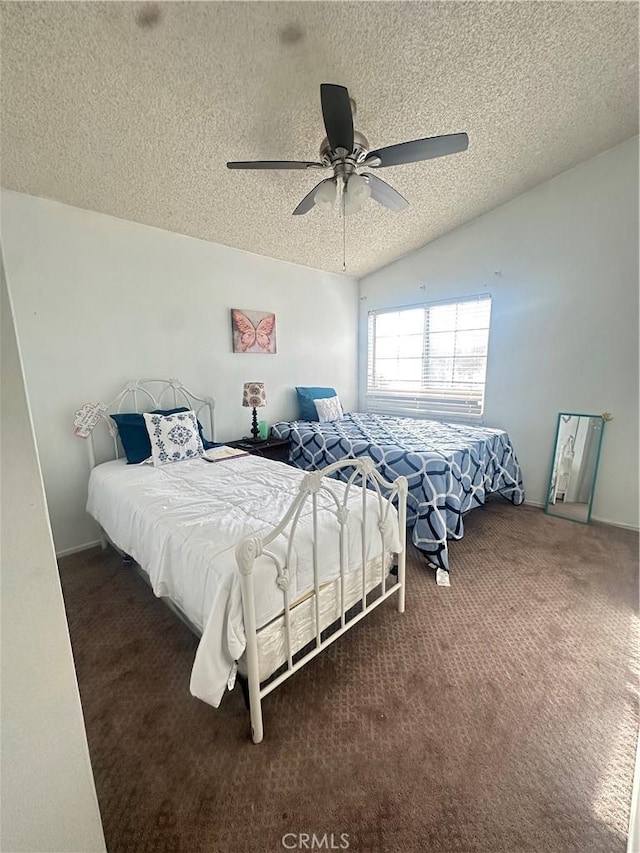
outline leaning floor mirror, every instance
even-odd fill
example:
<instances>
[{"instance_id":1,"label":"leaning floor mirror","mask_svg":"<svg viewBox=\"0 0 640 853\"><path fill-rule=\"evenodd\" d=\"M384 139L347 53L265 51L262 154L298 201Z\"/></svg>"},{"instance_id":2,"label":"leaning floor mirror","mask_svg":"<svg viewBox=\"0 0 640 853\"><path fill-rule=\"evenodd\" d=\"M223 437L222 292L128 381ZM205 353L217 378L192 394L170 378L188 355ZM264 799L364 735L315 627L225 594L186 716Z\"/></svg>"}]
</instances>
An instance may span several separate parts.
<instances>
[{"instance_id":1,"label":"leaning floor mirror","mask_svg":"<svg viewBox=\"0 0 640 853\"><path fill-rule=\"evenodd\" d=\"M567 413L559 413L558 418L551 471L545 511L551 515L587 524L590 520L601 446L604 432L605 417L598 415Z\"/></svg>"}]
</instances>

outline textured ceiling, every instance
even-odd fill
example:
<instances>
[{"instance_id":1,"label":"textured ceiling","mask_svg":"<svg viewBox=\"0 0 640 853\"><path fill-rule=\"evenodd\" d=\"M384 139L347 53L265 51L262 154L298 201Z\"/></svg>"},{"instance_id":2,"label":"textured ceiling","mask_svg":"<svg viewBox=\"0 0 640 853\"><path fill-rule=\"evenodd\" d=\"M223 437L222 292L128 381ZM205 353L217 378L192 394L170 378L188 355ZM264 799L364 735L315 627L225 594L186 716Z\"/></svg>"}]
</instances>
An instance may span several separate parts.
<instances>
[{"instance_id":1,"label":"textured ceiling","mask_svg":"<svg viewBox=\"0 0 640 853\"><path fill-rule=\"evenodd\" d=\"M342 270L342 223L337 213L314 209L306 216L292 217L290 212L325 172L228 172L227 159L315 159L324 134L319 99L320 82L346 84L358 107L356 126L375 148L418 137L467 131L470 150L444 159L383 169L376 172L410 200L410 209L397 215L368 201L362 211L346 220L347 273L362 276L558 173L638 133L638 4L611 2L426 2L144 3L2 2L2 183L5 187L328 271Z\"/></svg>"}]
</instances>

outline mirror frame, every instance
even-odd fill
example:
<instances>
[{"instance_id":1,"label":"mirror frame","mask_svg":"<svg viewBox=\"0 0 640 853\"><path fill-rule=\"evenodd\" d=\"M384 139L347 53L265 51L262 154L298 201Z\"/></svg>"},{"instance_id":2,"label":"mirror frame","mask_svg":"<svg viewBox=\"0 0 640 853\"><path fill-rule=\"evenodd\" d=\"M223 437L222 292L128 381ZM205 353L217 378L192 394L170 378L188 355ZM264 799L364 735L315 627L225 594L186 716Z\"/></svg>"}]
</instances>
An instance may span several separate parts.
<instances>
[{"instance_id":1,"label":"mirror frame","mask_svg":"<svg viewBox=\"0 0 640 853\"><path fill-rule=\"evenodd\" d=\"M600 414L594 414L570 412L559 412L552 449L551 464L547 481L547 486L544 509L544 512L551 517L571 521L582 524L589 524L590 522L601 453L602 444L606 419ZM564 417L584 417L592 419L597 419L601 421L600 439L598 445L592 485L588 506L587 517L585 521L556 514L548 510L551 505L549 500L555 460L557 451L557 443L560 430L561 420Z\"/></svg>"}]
</instances>

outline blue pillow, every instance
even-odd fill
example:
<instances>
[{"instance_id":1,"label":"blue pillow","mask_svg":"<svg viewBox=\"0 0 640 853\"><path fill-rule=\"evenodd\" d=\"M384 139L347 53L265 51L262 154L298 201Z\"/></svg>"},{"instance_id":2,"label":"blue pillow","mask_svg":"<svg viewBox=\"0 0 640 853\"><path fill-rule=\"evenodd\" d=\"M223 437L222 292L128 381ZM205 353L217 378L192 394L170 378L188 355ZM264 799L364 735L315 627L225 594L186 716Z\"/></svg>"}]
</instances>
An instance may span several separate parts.
<instances>
[{"instance_id":1,"label":"blue pillow","mask_svg":"<svg viewBox=\"0 0 640 853\"><path fill-rule=\"evenodd\" d=\"M324 399L337 396L336 389L327 387L296 387L296 391L298 396L299 410L299 420L308 421L318 421L319 419L314 400L319 399Z\"/></svg>"},{"instance_id":2,"label":"blue pillow","mask_svg":"<svg viewBox=\"0 0 640 853\"><path fill-rule=\"evenodd\" d=\"M139 413L115 413L110 415L117 425L119 435L127 460L127 464L139 464L151 456L151 445L143 415ZM190 410L186 406L167 410L154 410L152 414L168 415ZM204 438L202 425L198 422L200 435L205 451L218 445L208 441Z\"/></svg>"}]
</instances>

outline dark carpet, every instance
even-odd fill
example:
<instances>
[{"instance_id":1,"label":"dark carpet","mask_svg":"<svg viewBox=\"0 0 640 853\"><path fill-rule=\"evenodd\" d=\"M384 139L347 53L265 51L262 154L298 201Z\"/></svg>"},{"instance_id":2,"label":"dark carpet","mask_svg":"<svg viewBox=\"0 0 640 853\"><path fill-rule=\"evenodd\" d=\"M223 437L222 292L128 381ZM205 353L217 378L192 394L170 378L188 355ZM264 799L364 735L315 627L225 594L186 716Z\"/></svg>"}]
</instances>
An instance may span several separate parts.
<instances>
[{"instance_id":1,"label":"dark carpet","mask_svg":"<svg viewBox=\"0 0 640 853\"><path fill-rule=\"evenodd\" d=\"M514 853L624 853L638 719L638 535L599 524L586 526L545 516L541 510L494 501L467 516L465 539L451 543L452 587L438 588L422 557L412 551L408 573L407 610L401 617L389 601L264 700L265 741L257 746L250 741L248 719L238 687L215 710L190 696L188 684L196 640L113 551L90 550L61 560L61 574L100 808L109 852L144 851L151 853L220 853L313 849L343 849L364 853L403 851Z\"/></svg>"}]
</instances>

